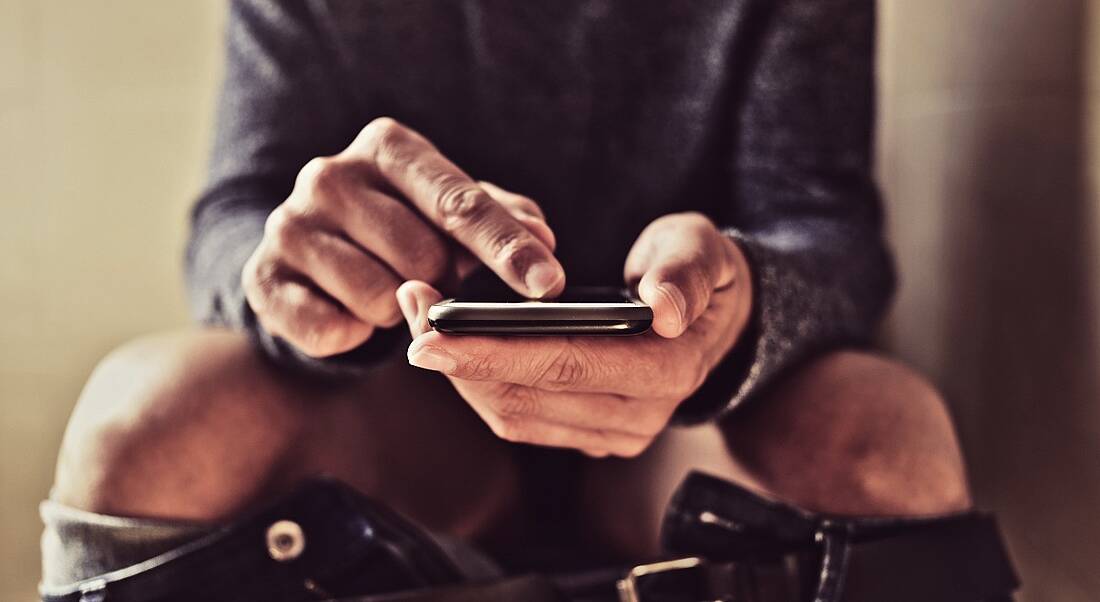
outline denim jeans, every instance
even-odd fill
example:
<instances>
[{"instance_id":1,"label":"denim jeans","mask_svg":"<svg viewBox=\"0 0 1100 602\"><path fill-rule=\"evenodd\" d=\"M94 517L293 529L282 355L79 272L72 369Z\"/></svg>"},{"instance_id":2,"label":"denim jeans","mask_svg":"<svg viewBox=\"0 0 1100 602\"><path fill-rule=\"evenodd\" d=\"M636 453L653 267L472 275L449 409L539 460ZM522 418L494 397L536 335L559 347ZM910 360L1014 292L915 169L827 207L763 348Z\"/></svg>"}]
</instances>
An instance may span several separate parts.
<instances>
[{"instance_id":1,"label":"denim jeans","mask_svg":"<svg viewBox=\"0 0 1100 602\"><path fill-rule=\"evenodd\" d=\"M40 506L44 522L42 595L47 601L105 600L116 602L195 600L312 600L450 584L469 579L497 577L500 571L486 558L461 542L429 534L336 481L321 479L308 482L291 495L232 524L212 525L117 517L79 511L49 500Z\"/></svg>"}]
</instances>

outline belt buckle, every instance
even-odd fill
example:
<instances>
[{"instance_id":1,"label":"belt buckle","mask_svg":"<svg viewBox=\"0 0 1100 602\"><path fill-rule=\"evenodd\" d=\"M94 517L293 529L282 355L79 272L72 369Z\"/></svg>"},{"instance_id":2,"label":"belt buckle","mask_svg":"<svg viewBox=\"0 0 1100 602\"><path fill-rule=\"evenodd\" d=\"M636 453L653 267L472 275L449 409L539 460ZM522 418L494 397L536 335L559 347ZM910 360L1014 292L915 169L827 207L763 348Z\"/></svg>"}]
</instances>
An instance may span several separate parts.
<instances>
[{"instance_id":1,"label":"belt buckle","mask_svg":"<svg viewBox=\"0 0 1100 602\"><path fill-rule=\"evenodd\" d=\"M677 571L685 571L695 569L703 565L705 560L699 557L687 557L660 562L639 565L630 570L626 577L617 581L616 586L620 602L645 602L641 599L638 586L639 582L648 576Z\"/></svg>"}]
</instances>

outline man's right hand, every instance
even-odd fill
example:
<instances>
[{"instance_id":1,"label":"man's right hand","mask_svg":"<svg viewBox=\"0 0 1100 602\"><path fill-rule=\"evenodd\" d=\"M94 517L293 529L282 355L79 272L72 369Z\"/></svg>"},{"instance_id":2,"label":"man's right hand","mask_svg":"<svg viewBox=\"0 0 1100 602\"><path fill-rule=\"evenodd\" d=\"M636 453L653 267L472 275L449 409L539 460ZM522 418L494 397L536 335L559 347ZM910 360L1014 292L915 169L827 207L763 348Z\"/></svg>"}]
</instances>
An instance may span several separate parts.
<instances>
[{"instance_id":1,"label":"man's right hand","mask_svg":"<svg viewBox=\"0 0 1100 602\"><path fill-rule=\"evenodd\" d=\"M561 292L565 278L563 268L553 255L554 237L535 202L486 183L475 182L419 134L389 118L379 118L367 125L347 149L334 156L314 159L301 170L291 195L268 217L262 241L243 268L242 279L247 300L264 328L316 358L348 351L365 342L377 327L392 327L403 319L394 292L406 279L438 283L457 276L479 262L487 266L519 293L536 299Z\"/></svg>"}]
</instances>

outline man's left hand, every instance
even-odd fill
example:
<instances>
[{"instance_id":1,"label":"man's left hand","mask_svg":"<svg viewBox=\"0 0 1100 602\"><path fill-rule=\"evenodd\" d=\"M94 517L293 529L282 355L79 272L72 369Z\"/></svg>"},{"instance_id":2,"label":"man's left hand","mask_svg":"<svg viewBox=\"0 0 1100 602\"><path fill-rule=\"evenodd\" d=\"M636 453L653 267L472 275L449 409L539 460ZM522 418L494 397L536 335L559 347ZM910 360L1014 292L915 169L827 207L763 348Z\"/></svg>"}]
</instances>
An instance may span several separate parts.
<instances>
[{"instance_id":1,"label":"man's left hand","mask_svg":"<svg viewBox=\"0 0 1100 602\"><path fill-rule=\"evenodd\" d=\"M709 372L735 344L748 322L753 296L748 264L740 248L699 213L684 213L660 217L643 231L629 253L623 273L628 282L638 282L638 297L654 309L653 331L636 337L518 337L448 336L428 329L426 310L442 296L426 282L408 281L397 290L398 301L415 337L407 352L410 364L446 374L457 390L498 436L510 441L577 449L596 457L611 455L633 457L643 452L667 424L677 407L701 385Z\"/></svg>"}]
</instances>

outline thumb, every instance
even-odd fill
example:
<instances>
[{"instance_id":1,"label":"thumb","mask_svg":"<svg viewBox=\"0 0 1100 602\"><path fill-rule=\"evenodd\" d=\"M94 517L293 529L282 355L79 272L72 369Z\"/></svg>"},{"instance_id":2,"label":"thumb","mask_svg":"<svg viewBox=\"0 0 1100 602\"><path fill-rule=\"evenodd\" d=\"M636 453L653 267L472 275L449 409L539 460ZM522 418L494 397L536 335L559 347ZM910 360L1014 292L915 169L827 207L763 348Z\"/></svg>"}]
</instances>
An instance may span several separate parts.
<instances>
[{"instance_id":1,"label":"thumb","mask_svg":"<svg viewBox=\"0 0 1100 602\"><path fill-rule=\"evenodd\" d=\"M421 281L411 280L402 284L396 291L397 301L406 320L413 338L431 329L427 320L427 315L429 307L442 299L442 295L430 285Z\"/></svg>"},{"instance_id":2,"label":"thumb","mask_svg":"<svg viewBox=\"0 0 1100 602\"><path fill-rule=\"evenodd\" d=\"M739 253L732 241L723 235L703 216L696 214L678 214L657 220L642 233L629 254L626 264L625 275L628 281L638 281L638 297L652 307L654 315L653 330L662 337L677 338L707 309L713 292L730 284L734 280L736 269L735 254Z\"/></svg>"}]
</instances>

